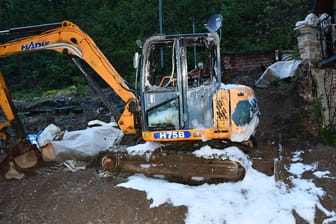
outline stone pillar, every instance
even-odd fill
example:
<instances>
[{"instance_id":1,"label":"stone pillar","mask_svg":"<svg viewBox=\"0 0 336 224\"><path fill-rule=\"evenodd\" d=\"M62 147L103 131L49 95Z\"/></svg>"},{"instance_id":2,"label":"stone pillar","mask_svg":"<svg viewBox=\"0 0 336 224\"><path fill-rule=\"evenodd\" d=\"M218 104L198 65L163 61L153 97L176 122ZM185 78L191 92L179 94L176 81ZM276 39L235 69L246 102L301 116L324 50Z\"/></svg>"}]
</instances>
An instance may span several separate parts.
<instances>
[{"instance_id":1,"label":"stone pillar","mask_svg":"<svg viewBox=\"0 0 336 224\"><path fill-rule=\"evenodd\" d=\"M312 64L316 63L321 60L321 46L318 36L318 32L316 26L308 25L304 24L295 28L295 32L296 30L298 35L297 38L299 51L301 59L305 61L307 60L308 61Z\"/></svg>"},{"instance_id":2,"label":"stone pillar","mask_svg":"<svg viewBox=\"0 0 336 224\"><path fill-rule=\"evenodd\" d=\"M295 28L298 34L297 38L300 56L304 62L309 64L310 71L312 76L315 81L317 90L317 95L315 96L320 102L322 106L323 125L336 125L336 71L335 66L332 68L321 69L316 66L317 62L321 61L322 59L321 45L323 46L319 39L319 35L317 27L312 25L304 24Z\"/></svg>"}]
</instances>

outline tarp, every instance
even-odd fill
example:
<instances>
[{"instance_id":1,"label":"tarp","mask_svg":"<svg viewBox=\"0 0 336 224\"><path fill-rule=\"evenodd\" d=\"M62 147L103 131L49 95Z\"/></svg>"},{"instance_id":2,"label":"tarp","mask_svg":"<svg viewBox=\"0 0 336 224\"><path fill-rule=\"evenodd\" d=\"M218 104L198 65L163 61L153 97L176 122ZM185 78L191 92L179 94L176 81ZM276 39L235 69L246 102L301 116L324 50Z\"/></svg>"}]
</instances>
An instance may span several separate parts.
<instances>
[{"instance_id":1,"label":"tarp","mask_svg":"<svg viewBox=\"0 0 336 224\"><path fill-rule=\"evenodd\" d=\"M64 135L63 139L60 141L51 141L52 146L54 150L56 157L56 161L62 162L67 160L88 161L98 154L102 151L106 150L121 141L123 134L121 130L117 128L110 126L105 125L103 126L93 127L82 130L67 132Z\"/></svg>"},{"instance_id":2,"label":"tarp","mask_svg":"<svg viewBox=\"0 0 336 224\"><path fill-rule=\"evenodd\" d=\"M277 80L283 79L294 76L297 69L301 62L301 60L292 60L288 61L280 61L276 62L268 67L261 76L255 83L255 86L259 88L266 88L273 82Z\"/></svg>"},{"instance_id":3,"label":"tarp","mask_svg":"<svg viewBox=\"0 0 336 224\"><path fill-rule=\"evenodd\" d=\"M305 20L302 21L298 21L295 26L295 27L294 31L295 30L302 26L308 25L312 26L316 26L318 24L319 20L319 18L313 13L311 13L306 16Z\"/></svg>"},{"instance_id":4,"label":"tarp","mask_svg":"<svg viewBox=\"0 0 336 224\"><path fill-rule=\"evenodd\" d=\"M106 123L100 122L100 126L91 127L83 130L72 131L64 133L63 138L59 138L61 131L57 126L51 124L46 128L43 131L39 136L37 140L39 144L38 146L42 149L42 156L50 150L52 150L51 154L45 155L48 160L55 160L59 162L63 162L68 160L85 161L89 161L101 152L109 149L114 145L119 143L123 137L123 133L119 128L113 127L110 123Z\"/></svg>"}]
</instances>

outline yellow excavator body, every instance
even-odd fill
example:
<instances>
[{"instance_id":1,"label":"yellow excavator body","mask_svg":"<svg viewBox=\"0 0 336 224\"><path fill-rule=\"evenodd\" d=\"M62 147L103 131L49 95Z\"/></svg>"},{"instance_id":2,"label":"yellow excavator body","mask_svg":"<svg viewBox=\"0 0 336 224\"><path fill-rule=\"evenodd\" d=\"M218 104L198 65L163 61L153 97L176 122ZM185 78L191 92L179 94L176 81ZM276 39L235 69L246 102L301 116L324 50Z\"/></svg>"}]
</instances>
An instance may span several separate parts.
<instances>
[{"instance_id":1,"label":"yellow excavator body","mask_svg":"<svg viewBox=\"0 0 336 224\"><path fill-rule=\"evenodd\" d=\"M141 134L143 141L167 142L182 142L216 140L222 140L240 143L251 140L259 121L259 110L253 90L249 87L241 85L226 85L222 83L220 44L220 38L217 32L189 34L167 35L155 35L147 39L141 47L142 52L140 57L136 52L134 59L136 71L136 90L131 89L91 38L76 25L66 20L59 23L47 24L25 27L12 28L8 30L0 31L0 35L25 34L22 38L14 39L0 45L0 57L6 57L16 54L27 53L45 50L51 50L72 56L75 63L86 77L90 78L80 66L76 60L78 58L87 63L120 97L125 103L124 110L115 117L120 128L124 134ZM224 175L220 172L206 179L240 180L244 174L244 170L238 162L225 160L225 162L218 161L218 164L210 166L211 162L202 169L201 176L205 176L206 172L213 172L216 168L230 171ZM11 124L17 117L3 78L0 75L0 104L8 121L2 123L1 129ZM171 167L167 175L178 174L182 170L172 167L182 167L187 164L192 164L192 160L163 154L159 156ZM102 157L102 166L113 171L117 164L121 164L121 160L126 159L133 160L123 154L111 154ZM163 171L166 167L161 160L157 160L158 156L152 159L153 167L162 166ZM147 160L141 160L137 165L142 166ZM128 161L123 169L129 168L131 161ZM156 172L154 168L147 172ZM146 172L143 168L140 172Z\"/></svg>"},{"instance_id":2,"label":"yellow excavator body","mask_svg":"<svg viewBox=\"0 0 336 224\"><path fill-rule=\"evenodd\" d=\"M0 45L0 57L6 57L14 54L34 52L44 50L51 50L70 55L83 60L116 92L125 103L125 107L118 120L119 127L126 134L142 133L142 138L146 141L175 141L196 140L229 139L237 142L246 141L253 135L258 122L259 113L256 100L252 89L246 86L222 85L221 80L221 66L218 35L214 33L167 35L154 36L147 39L142 48L141 63L138 64L138 82L139 88L136 93L128 87L122 77L115 69L92 39L76 25L68 20L58 23L26 27L13 28L6 31L0 31L4 35L32 32L38 33L13 40ZM195 67L189 63L192 51L195 47L199 49L201 57L196 60L202 60L202 67L193 70L192 77L188 71ZM163 66L161 73L157 72L160 66L154 63L158 53L155 49L165 49L168 63ZM170 74L167 83L163 87L162 79L167 79L167 74Z\"/></svg>"}]
</instances>

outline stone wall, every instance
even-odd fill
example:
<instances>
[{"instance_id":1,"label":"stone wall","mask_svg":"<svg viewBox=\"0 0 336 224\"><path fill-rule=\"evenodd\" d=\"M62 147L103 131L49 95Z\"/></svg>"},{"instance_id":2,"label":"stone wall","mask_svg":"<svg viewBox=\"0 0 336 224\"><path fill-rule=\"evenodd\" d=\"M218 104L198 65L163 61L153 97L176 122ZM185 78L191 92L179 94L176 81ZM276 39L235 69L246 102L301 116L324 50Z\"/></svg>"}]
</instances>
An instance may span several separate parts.
<instances>
[{"instance_id":1,"label":"stone wall","mask_svg":"<svg viewBox=\"0 0 336 224\"><path fill-rule=\"evenodd\" d=\"M331 124L332 125L336 125L336 69L329 68L327 69L321 69L312 66L311 69L311 73L316 83L317 89L316 97L319 98L323 108L323 112L324 124L327 125Z\"/></svg>"},{"instance_id":2,"label":"stone wall","mask_svg":"<svg viewBox=\"0 0 336 224\"><path fill-rule=\"evenodd\" d=\"M298 44L300 56L304 63L308 64L310 72L310 74L313 78L316 85L316 94L314 97L319 100L323 108L322 112L323 118L323 125L336 125L336 68L335 66L336 62L324 68L321 68L316 65L322 60L322 51L325 46L324 37L320 35L317 24L301 24L295 28L297 35Z\"/></svg>"}]
</instances>

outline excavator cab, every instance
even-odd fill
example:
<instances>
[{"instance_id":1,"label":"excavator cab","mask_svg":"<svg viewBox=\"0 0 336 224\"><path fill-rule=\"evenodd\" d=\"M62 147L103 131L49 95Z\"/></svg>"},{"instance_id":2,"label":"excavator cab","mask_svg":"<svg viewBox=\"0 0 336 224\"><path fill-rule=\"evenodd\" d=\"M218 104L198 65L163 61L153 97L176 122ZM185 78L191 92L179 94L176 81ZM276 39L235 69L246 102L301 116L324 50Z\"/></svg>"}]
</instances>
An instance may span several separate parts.
<instances>
[{"instance_id":1,"label":"excavator cab","mask_svg":"<svg viewBox=\"0 0 336 224\"><path fill-rule=\"evenodd\" d=\"M164 35L154 36L148 39L143 45L141 74L140 99L144 121L142 125L144 139L148 139L150 135L153 141L164 140L199 138L202 137L202 133L192 136L193 130L201 129L205 130L213 128L213 113L211 109L213 105L211 100L220 87L221 83L221 71L219 51L219 36L215 33L203 33L205 34L172 35L166 36Z\"/></svg>"},{"instance_id":2,"label":"excavator cab","mask_svg":"<svg viewBox=\"0 0 336 224\"><path fill-rule=\"evenodd\" d=\"M225 85L221 83L220 38L216 32L208 33L169 35L157 35L147 39L142 48L142 58L140 70L140 101L142 117L142 138L147 141L170 141L227 139L237 142L249 141L259 121L259 111L253 90L247 86L239 85Z\"/></svg>"},{"instance_id":3,"label":"excavator cab","mask_svg":"<svg viewBox=\"0 0 336 224\"><path fill-rule=\"evenodd\" d=\"M222 15L216 14L210 17L206 26L209 32L203 33L168 35L155 35L147 39L142 47L142 54L139 73L140 84L139 99L141 107L142 121L142 136L145 141L157 141L161 142L195 140L230 140L236 142L250 141L258 124L260 115L256 99L253 90L249 87L241 85L224 85L221 81L220 31Z\"/></svg>"}]
</instances>

